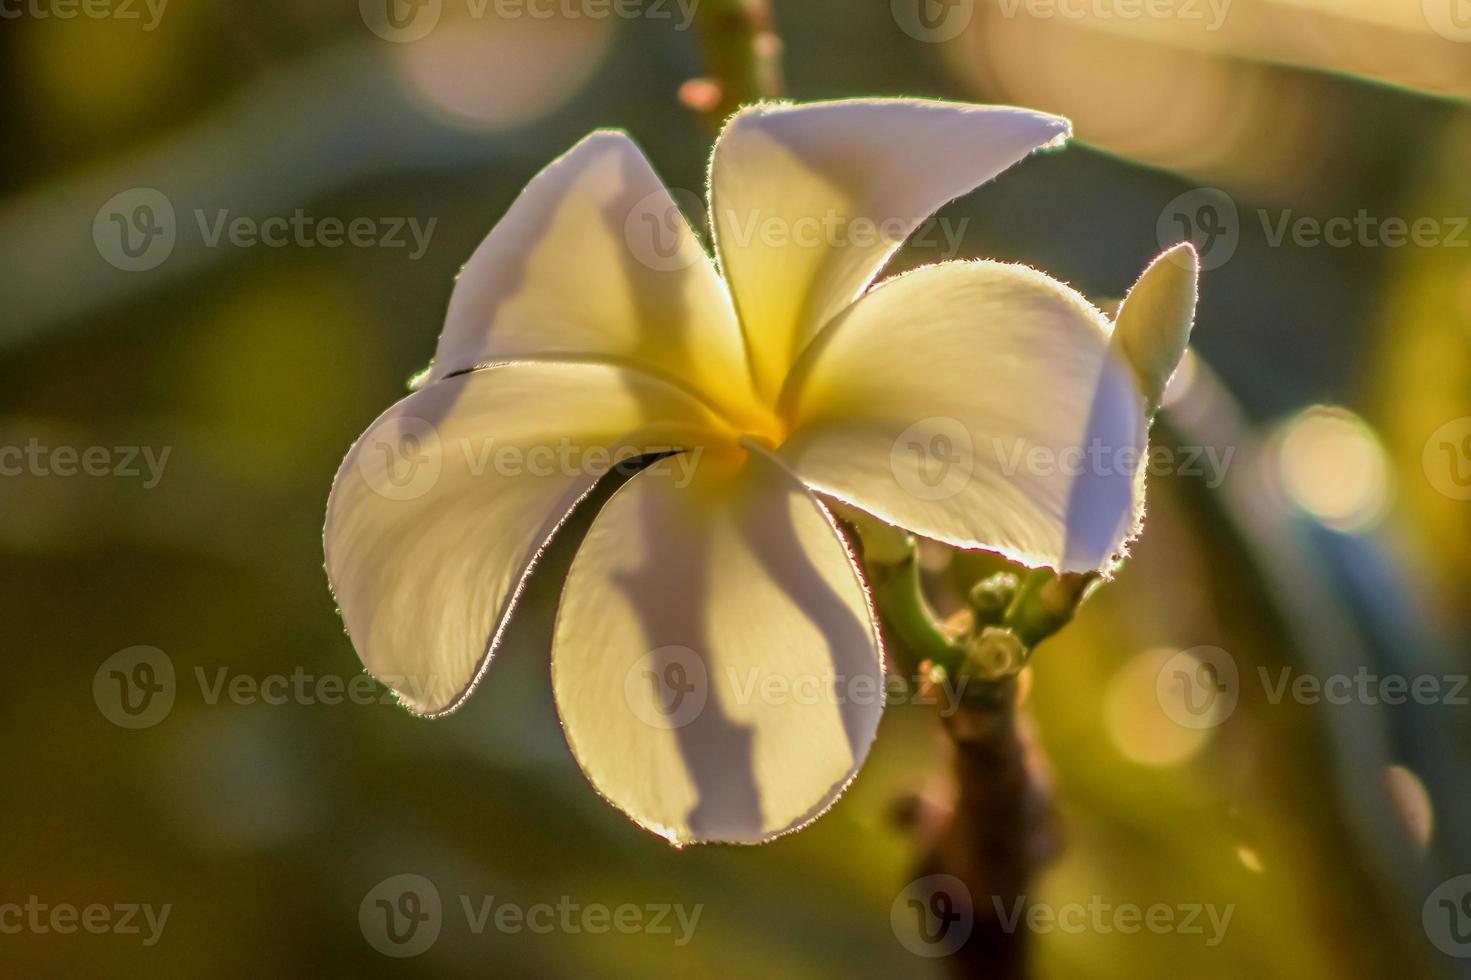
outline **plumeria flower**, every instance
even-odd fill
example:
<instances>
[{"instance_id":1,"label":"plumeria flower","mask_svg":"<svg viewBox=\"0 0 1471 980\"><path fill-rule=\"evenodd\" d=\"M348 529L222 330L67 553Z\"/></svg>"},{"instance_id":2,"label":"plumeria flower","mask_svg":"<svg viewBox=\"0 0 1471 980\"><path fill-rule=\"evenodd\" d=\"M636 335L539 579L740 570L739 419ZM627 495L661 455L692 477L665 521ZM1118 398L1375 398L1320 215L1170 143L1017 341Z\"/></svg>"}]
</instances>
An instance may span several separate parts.
<instances>
[{"instance_id":1,"label":"plumeria flower","mask_svg":"<svg viewBox=\"0 0 1471 980\"><path fill-rule=\"evenodd\" d=\"M619 458L664 453L607 499L580 545L564 584L553 636L551 682L569 746L595 788L636 822L678 845L696 841L761 842L803 826L831 807L863 763L883 711L884 655L864 581L824 499L958 548L985 549L1029 565L1082 571L1108 567L1140 526L1147 419L1184 348L1194 296L1193 251L1175 252L1133 306L1173 309L1169 328L1141 313L1127 339L1077 291L1029 267L988 261L941 261L871 285L906 236L940 206L1070 133L1066 119L1021 109L906 100L859 100L801 105L759 104L735 114L718 137L708 171L713 262L638 149L623 132L595 131L535 177L471 257L451 294L445 327L422 385L379 417L347 454L332 488L325 528L326 567L348 632L365 666L417 714L439 716L461 705L484 673L533 565L569 514ZM1039 448L1057 464L1033 465Z\"/></svg>"}]
</instances>

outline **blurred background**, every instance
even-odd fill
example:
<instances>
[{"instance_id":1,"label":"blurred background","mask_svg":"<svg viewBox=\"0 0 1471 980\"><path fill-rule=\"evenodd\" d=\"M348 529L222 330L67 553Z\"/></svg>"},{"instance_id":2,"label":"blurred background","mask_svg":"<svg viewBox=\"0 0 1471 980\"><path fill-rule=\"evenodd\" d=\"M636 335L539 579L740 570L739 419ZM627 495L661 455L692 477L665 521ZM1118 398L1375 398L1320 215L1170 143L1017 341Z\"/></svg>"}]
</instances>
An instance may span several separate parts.
<instances>
[{"instance_id":1,"label":"blurred background","mask_svg":"<svg viewBox=\"0 0 1471 980\"><path fill-rule=\"evenodd\" d=\"M839 805L809 829L758 849L672 849L604 804L581 777L556 724L547 677L550 612L579 527L558 542L477 695L447 720L420 722L366 688L321 571L326 492L346 448L431 357L454 273L533 173L595 126L626 127L671 187L701 190L711 133L676 94L705 68L688 1L554 3L6 0L0 13L0 448L0 600L8 680L0 697L7 783L0 905L169 907L167 920L62 932L0 915L0 959L12 976L382 975L839 977L943 974L944 960L918 955L895 910L916 872L914 813L945 807L947 746L930 707L891 706L865 770ZM1205 264L1194 354L1176 379L1155 439L1179 455L1151 479L1149 524L1132 560L1032 662L1028 703L1061 811L1065 845L1032 898L1049 908L1174 909L1175 928L1037 928L1032 944L1038 977L1471 977L1471 453L1471 5L1462 0L776 0L773 11L789 97L908 95L1018 104L1071 116L1078 139L944 209L961 254L1035 263L1105 305L1168 243L1193 237ZM693 932L502 931L464 914L495 903L700 908ZM443 904L439 936L411 961L391 957L359 917L387 878L424 876ZM992 559L926 548L928 582L942 610ZM300 216L305 231L267 242L228 234L230 221ZM941 234L908 245L895 268L952 257ZM159 694L147 704L118 702L124 675ZM328 218L363 232L332 246Z\"/></svg>"}]
</instances>

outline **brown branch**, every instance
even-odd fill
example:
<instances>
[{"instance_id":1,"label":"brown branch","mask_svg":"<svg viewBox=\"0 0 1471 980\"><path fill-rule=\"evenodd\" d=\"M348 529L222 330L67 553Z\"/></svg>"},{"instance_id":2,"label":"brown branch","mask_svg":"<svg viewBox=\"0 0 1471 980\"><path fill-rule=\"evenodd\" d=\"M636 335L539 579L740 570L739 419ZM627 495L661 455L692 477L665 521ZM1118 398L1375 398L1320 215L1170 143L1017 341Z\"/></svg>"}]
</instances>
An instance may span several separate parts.
<instances>
[{"instance_id":1,"label":"brown branch","mask_svg":"<svg viewBox=\"0 0 1471 980\"><path fill-rule=\"evenodd\" d=\"M938 671L947 675L960 699L941 719L953 747L954 806L940 820L919 822L926 831L918 874L954 876L966 886L972 918L970 935L949 954L947 963L954 976L1017 980L1027 976L1026 910L1035 875L1060 850L1060 834L1044 764L1019 701L1021 663L1029 648L1063 627L1089 591L1097 575L1058 575L1044 570L991 576L970 591L970 623L964 631L939 626L925 601L912 537L840 504L835 510L856 536L888 649L911 681ZM1003 645L1022 652L1022 660L1006 660L999 675L992 645L998 633L1006 639ZM949 907L964 907L965 896L950 895Z\"/></svg>"},{"instance_id":2,"label":"brown branch","mask_svg":"<svg viewBox=\"0 0 1471 980\"><path fill-rule=\"evenodd\" d=\"M985 684L983 692L970 692L958 711L943 721L954 747L952 768L957 789L953 812L928 844L920 867L923 874L950 874L964 883L970 895L974 919L971 935L946 961L952 976L1015 980L1026 977L1028 937L1025 915L1036 873L1057 854L1061 845L1053 802L1041 757L1033 742L1030 726L1017 705L1017 678Z\"/></svg>"}]
</instances>

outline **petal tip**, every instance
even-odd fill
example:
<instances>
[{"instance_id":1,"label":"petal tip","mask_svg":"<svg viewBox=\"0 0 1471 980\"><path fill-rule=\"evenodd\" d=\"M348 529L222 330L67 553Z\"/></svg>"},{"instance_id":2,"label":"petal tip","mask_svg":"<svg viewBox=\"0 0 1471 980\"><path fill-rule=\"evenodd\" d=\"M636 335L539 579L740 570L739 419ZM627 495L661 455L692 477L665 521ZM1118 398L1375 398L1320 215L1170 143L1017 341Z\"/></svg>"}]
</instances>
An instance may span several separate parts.
<instances>
[{"instance_id":1,"label":"petal tip","mask_svg":"<svg viewBox=\"0 0 1471 980\"><path fill-rule=\"evenodd\" d=\"M1042 145L1043 149L1060 147L1066 144L1073 136L1073 126L1071 120L1065 117L1043 114L1054 134L1050 140Z\"/></svg>"},{"instance_id":2,"label":"petal tip","mask_svg":"<svg viewBox=\"0 0 1471 980\"><path fill-rule=\"evenodd\" d=\"M1152 261L1126 296L1118 314L1115 333L1121 344L1124 355L1152 409L1160 403L1164 389L1185 351L1193 328L1198 294L1199 257L1191 242L1182 242L1163 252Z\"/></svg>"},{"instance_id":3,"label":"petal tip","mask_svg":"<svg viewBox=\"0 0 1471 980\"><path fill-rule=\"evenodd\" d=\"M1198 275L1200 268L1198 252L1191 241L1186 240L1178 243L1160 254L1151 262L1150 267L1165 261L1169 261L1179 267L1186 269L1193 275Z\"/></svg>"}]
</instances>

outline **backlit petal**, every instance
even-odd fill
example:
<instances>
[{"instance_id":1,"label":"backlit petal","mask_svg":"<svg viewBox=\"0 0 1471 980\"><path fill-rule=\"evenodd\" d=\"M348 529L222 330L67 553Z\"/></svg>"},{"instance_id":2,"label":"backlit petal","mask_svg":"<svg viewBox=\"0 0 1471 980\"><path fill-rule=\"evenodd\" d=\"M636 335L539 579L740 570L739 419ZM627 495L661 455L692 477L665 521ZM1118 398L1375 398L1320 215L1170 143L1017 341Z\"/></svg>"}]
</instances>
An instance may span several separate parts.
<instances>
[{"instance_id":1,"label":"backlit petal","mask_svg":"<svg viewBox=\"0 0 1471 980\"><path fill-rule=\"evenodd\" d=\"M700 841L759 842L806 824L834 802L863 761L878 724L883 700L882 656L865 590L829 515L800 484L768 457L669 458L630 480L601 511L573 563L559 610L553 649L553 688L570 747L598 791L643 826L678 844Z\"/></svg>"},{"instance_id":2,"label":"backlit petal","mask_svg":"<svg viewBox=\"0 0 1471 980\"><path fill-rule=\"evenodd\" d=\"M434 383L397 403L375 421L347 454L332 487L324 535L327 571L347 629L365 666L415 711L432 715L455 708L481 673L531 565L561 522L612 463L640 452L691 444L713 420L708 411L675 388L627 369L604 365L527 363L502 365Z\"/></svg>"},{"instance_id":3,"label":"backlit petal","mask_svg":"<svg viewBox=\"0 0 1471 980\"><path fill-rule=\"evenodd\" d=\"M1015 108L897 99L756 105L735 115L722 132L712 156L710 182L712 222L722 271L729 281L761 390L774 397L790 364L820 327L860 295L913 228L948 201L984 183L1037 148L1066 137L1070 129L1066 119Z\"/></svg>"},{"instance_id":4,"label":"backlit petal","mask_svg":"<svg viewBox=\"0 0 1471 980\"><path fill-rule=\"evenodd\" d=\"M456 283L434 361L433 378L494 361L558 358L589 358L629 364L688 383L738 413L750 399L750 377L729 298L712 265L678 206L632 141L621 132L595 131L543 170L527 186L471 257Z\"/></svg>"},{"instance_id":5,"label":"backlit petal","mask_svg":"<svg viewBox=\"0 0 1471 980\"><path fill-rule=\"evenodd\" d=\"M1193 324L1197 297L1199 261L1193 245L1185 242L1165 251L1149 265L1127 295L1121 306L1116 322L1118 341L1150 406L1158 406L1171 377L1184 354Z\"/></svg>"},{"instance_id":6,"label":"backlit petal","mask_svg":"<svg viewBox=\"0 0 1471 980\"><path fill-rule=\"evenodd\" d=\"M794 432L777 453L809 486L841 498L891 523L960 547L997 551L1028 564L1080 570L1104 567L1136 531L1143 505L1142 460L1147 434L1146 407L1104 316L1075 291L1027 267L990 262L927 266L878 285L825 330L795 369L782 401Z\"/></svg>"}]
</instances>

